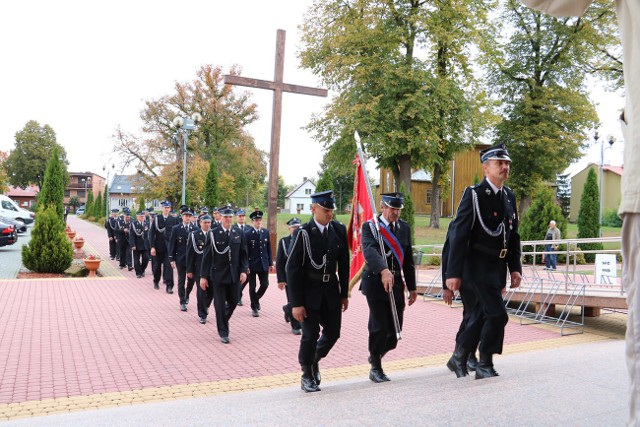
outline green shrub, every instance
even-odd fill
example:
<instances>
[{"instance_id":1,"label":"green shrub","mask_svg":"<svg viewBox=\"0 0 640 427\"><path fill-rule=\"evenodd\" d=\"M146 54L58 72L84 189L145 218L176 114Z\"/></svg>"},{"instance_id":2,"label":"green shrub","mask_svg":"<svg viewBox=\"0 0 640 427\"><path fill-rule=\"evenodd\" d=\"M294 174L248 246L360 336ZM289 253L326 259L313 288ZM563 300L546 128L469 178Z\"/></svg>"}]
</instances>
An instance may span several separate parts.
<instances>
[{"instance_id":1,"label":"green shrub","mask_svg":"<svg viewBox=\"0 0 640 427\"><path fill-rule=\"evenodd\" d=\"M622 227L622 220L618 215L617 210L613 209L608 209L604 212L602 221L604 226L614 227L618 227L618 228Z\"/></svg>"},{"instance_id":2,"label":"green shrub","mask_svg":"<svg viewBox=\"0 0 640 427\"><path fill-rule=\"evenodd\" d=\"M22 248L22 261L26 268L32 271L42 273L62 273L71 265L73 258L73 249L72 244L66 236L64 222L60 221L55 205L49 205L46 209L40 210L37 215L37 219L32 231L31 241Z\"/></svg>"}]
</instances>

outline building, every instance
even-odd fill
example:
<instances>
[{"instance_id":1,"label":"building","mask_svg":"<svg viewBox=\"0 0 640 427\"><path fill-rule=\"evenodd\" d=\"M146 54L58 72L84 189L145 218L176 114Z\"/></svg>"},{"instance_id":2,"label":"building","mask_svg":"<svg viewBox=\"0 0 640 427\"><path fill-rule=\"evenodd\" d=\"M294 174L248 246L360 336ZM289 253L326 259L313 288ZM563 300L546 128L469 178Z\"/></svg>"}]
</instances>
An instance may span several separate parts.
<instances>
[{"instance_id":1,"label":"building","mask_svg":"<svg viewBox=\"0 0 640 427\"><path fill-rule=\"evenodd\" d=\"M6 195L17 203L21 208L28 209L36 203L37 194L39 193L39 187L32 185L23 189L19 187L9 186L9 189Z\"/></svg>"},{"instance_id":2,"label":"building","mask_svg":"<svg viewBox=\"0 0 640 427\"><path fill-rule=\"evenodd\" d=\"M64 193L64 201L65 205L68 205L72 197L77 197L82 205L86 205L89 192L93 192L94 201L98 194L104 191L106 184L106 178L91 172L70 172L70 183Z\"/></svg>"},{"instance_id":3,"label":"building","mask_svg":"<svg viewBox=\"0 0 640 427\"><path fill-rule=\"evenodd\" d=\"M311 196L315 191L316 185L312 181L305 177L304 176L302 183L297 186L285 195L285 199L283 213L304 214L311 214Z\"/></svg>"},{"instance_id":4,"label":"building","mask_svg":"<svg viewBox=\"0 0 640 427\"><path fill-rule=\"evenodd\" d=\"M602 182L603 187L601 192L602 200L603 213L611 209L617 210L621 201L621 181L623 173L623 166L613 166L605 165L603 168L604 172ZM569 218L571 222L577 222L583 192L589 170L593 168L597 176L598 186L600 186L600 165L591 163L571 178L570 214Z\"/></svg>"},{"instance_id":5,"label":"building","mask_svg":"<svg viewBox=\"0 0 640 427\"><path fill-rule=\"evenodd\" d=\"M449 172L443 177L445 182L441 190L440 215L447 217L452 216L456 210L465 188L481 181L484 177L479 152L489 146L486 145L476 145L473 150L468 150L458 153L449 164ZM430 215L432 211L431 193L432 189L431 174L421 169L413 172L411 178L411 195L416 215ZM387 169L380 169L380 183L376 190L376 207L380 205L380 194L395 191L395 180L393 174Z\"/></svg>"},{"instance_id":6,"label":"building","mask_svg":"<svg viewBox=\"0 0 640 427\"><path fill-rule=\"evenodd\" d=\"M145 189L144 184L137 175L115 175L109 188L109 209L121 209L125 207L131 208L134 203L137 209L141 207L137 205L138 198L143 194ZM160 202L154 199L155 200L146 201L144 208L151 207L155 210L159 210Z\"/></svg>"}]
</instances>

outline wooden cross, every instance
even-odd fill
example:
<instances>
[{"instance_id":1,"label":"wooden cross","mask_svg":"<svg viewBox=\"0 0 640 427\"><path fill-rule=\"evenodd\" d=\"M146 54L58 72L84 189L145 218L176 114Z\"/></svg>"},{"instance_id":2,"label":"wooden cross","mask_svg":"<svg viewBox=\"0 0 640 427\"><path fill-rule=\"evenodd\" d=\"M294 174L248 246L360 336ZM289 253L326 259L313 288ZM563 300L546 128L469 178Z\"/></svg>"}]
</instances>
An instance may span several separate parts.
<instances>
[{"instance_id":1,"label":"wooden cross","mask_svg":"<svg viewBox=\"0 0 640 427\"><path fill-rule=\"evenodd\" d=\"M224 75L224 83L233 85L272 90L274 94L273 99L273 112L271 134L271 140L268 207L268 225L273 255L276 255L277 235L277 199L279 168L279 156L282 112L282 93L285 92L317 96L327 97L328 91L324 89L288 84L283 82L285 43L285 30L279 29L277 34L274 81L268 81L238 76Z\"/></svg>"}]
</instances>

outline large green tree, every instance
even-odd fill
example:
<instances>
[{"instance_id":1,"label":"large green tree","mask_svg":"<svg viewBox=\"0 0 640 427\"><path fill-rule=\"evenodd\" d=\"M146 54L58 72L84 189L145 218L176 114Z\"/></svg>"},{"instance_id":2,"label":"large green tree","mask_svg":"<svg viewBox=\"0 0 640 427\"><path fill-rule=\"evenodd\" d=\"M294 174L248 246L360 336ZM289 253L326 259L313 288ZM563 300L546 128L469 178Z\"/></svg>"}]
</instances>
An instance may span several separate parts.
<instances>
[{"instance_id":1,"label":"large green tree","mask_svg":"<svg viewBox=\"0 0 640 427\"><path fill-rule=\"evenodd\" d=\"M549 223L552 219L556 221L556 227L560 230L562 238L567 238L567 232L568 220L562 213L561 207L556 203L556 199L552 190L548 187L540 186L536 191L533 198L533 202L528 211L522 216L519 228L520 237L522 241L533 240L543 240L549 227Z\"/></svg>"},{"instance_id":2,"label":"large green tree","mask_svg":"<svg viewBox=\"0 0 640 427\"><path fill-rule=\"evenodd\" d=\"M435 205L439 205L440 177L447 172L449 162L457 151L476 142L482 127L491 124L491 116L481 108L485 105L483 91L477 84L469 62L471 45L484 33L486 14L491 3L480 0L465 0L461 2L412 0L349 0L343 1L319 0L308 10L303 27L302 65L313 70L337 95L321 117L315 117L309 127L316 133L316 138L327 146L335 144L349 144L355 129L360 133L366 150L381 166L392 170L397 186L402 181L410 192L412 168L427 168L433 172ZM434 210L431 220L431 227L439 227L439 210ZM352 160L355 150L347 158Z\"/></svg>"},{"instance_id":3,"label":"large green tree","mask_svg":"<svg viewBox=\"0 0 640 427\"><path fill-rule=\"evenodd\" d=\"M57 143L55 131L47 124L41 126L36 120L31 120L25 124L24 128L15 134L15 139L16 143L14 148L10 153L5 163L5 167L11 184L15 186L25 188L29 185L34 184L41 188L43 184L46 167L50 157L54 149L58 148L62 162L67 164L66 157L66 152L63 147ZM65 186L69 186L70 178L66 177Z\"/></svg>"},{"instance_id":4,"label":"large green tree","mask_svg":"<svg viewBox=\"0 0 640 427\"><path fill-rule=\"evenodd\" d=\"M577 238L596 238L600 237L599 201L599 189L596 174L594 169L590 167L584 187L580 203L580 210L577 221L578 233ZM583 243L578 246L583 250L601 250L603 247L601 243ZM595 258L595 254L585 254L585 259L591 263Z\"/></svg>"},{"instance_id":5,"label":"large green tree","mask_svg":"<svg viewBox=\"0 0 640 427\"><path fill-rule=\"evenodd\" d=\"M73 258L73 248L71 242L66 236L65 231L65 224L57 210L56 206L50 204L38 208L37 220L31 233L31 239L29 243L23 246L21 255L23 264L30 270L43 273L62 273L71 265Z\"/></svg>"},{"instance_id":6,"label":"large green tree","mask_svg":"<svg viewBox=\"0 0 640 427\"><path fill-rule=\"evenodd\" d=\"M62 223L64 216L64 192L67 185L66 184L70 179L64 163L61 157L60 148L54 147L49 159L44 175L44 180L40 191L37 196L38 208L43 209L52 206Z\"/></svg>"},{"instance_id":7,"label":"large green tree","mask_svg":"<svg viewBox=\"0 0 640 427\"><path fill-rule=\"evenodd\" d=\"M0 151L0 194L5 194L8 190L8 176L6 171L6 167L5 163L8 156L7 152Z\"/></svg>"},{"instance_id":8,"label":"large green tree","mask_svg":"<svg viewBox=\"0 0 640 427\"><path fill-rule=\"evenodd\" d=\"M205 184L204 205L212 209L218 205L219 196L218 195L218 177L216 164L214 159L212 158L209 163L209 169L206 177Z\"/></svg>"},{"instance_id":9,"label":"large green tree","mask_svg":"<svg viewBox=\"0 0 640 427\"><path fill-rule=\"evenodd\" d=\"M513 165L509 182L520 200L520 212L524 213L530 204L532 191L543 181L554 182L557 175L582 156L581 149L586 146L588 131L598 124L594 106L588 97L587 78L590 74L599 74L606 78L611 76L592 67L605 56L603 52L617 42L614 2L597 0L582 18L554 18L529 9L518 0L506 0L502 5L498 19L494 20L495 28L482 46L484 53L484 63L488 68L489 87L500 101L500 111L505 119L496 127L496 140L507 144Z\"/></svg>"}]
</instances>

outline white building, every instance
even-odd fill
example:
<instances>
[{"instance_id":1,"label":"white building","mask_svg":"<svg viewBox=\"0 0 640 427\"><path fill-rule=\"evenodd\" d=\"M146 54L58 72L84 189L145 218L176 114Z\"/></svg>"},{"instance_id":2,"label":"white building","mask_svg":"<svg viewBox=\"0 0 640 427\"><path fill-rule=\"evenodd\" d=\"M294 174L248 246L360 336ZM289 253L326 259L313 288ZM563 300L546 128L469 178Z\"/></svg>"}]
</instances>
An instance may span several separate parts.
<instances>
[{"instance_id":1,"label":"white building","mask_svg":"<svg viewBox=\"0 0 640 427\"><path fill-rule=\"evenodd\" d=\"M304 176L303 182L290 191L285 197L284 208L284 213L301 214L311 214L311 194L315 193L316 184Z\"/></svg>"}]
</instances>

